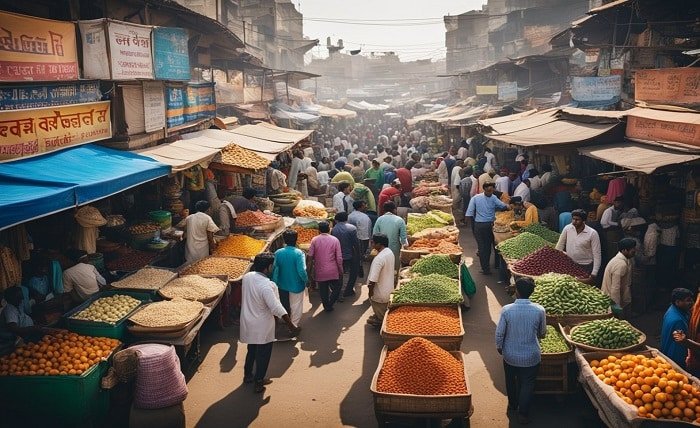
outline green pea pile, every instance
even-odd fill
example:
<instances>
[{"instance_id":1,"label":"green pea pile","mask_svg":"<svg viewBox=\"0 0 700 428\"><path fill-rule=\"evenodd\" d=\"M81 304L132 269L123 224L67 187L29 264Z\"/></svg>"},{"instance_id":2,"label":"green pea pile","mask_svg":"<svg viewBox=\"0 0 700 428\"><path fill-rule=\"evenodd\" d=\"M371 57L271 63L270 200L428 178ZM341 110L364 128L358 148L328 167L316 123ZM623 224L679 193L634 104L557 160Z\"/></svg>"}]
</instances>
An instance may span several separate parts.
<instances>
[{"instance_id":1,"label":"green pea pile","mask_svg":"<svg viewBox=\"0 0 700 428\"><path fill-rule=\"evenodd\" d=\"M577 315L603 314L609 312L611 303L610 298L604 294L597 288L580 282L570 275L553 273L549 273L539 277L535 280L536 286L534 291L530 297L530 300L543 306L549 315L566 315L570 314Z\"/></svg>"},{"instance_id":2,"label":"green pea pile","mask_svg":"<svg viewBox=\"0 0 700 428\"><path fill-rule=\"evenodd\" d=\"M498 244L497 248L503 257L509 259L521 259L543 247L551 245L548 241L536 235L527 232L523 232L512 238L506 240Z\"/></svg>"},{"instance_id":3,"label":"green pea pile","mask_svg":"<svg viewBox=\"0 0 700 428\"><path fill-rule=\"evenodd\" d=\"M560 234L538 223L534 223L527 226L522 229L523 232L528 232L536 235L542 238L551 243L555 244L559 241Z\"/></svg>"},{"instance_id":4,"label":"green pea pile","mask_svg":"<svg viewBox=\"0 0 700 428\"><path fill-rule=\"evenodd\" d=\"M411 272L423 275L436 274L440 274L452 278L457 279L459 275L459 267L451 261L450 257L446 255L429 255L419 259L411 268Z\"/></svg>"},{"instance_id":5,"label":"green pea pile","mask_svg":"<svg viewBox=\"0 0 700 428\"><path fill-rule=\"evenodd\" d=\"M447 304L454 303L460 303L463 301L458 282L446 276L438 274L428 274L430 275L421 276L405 283L393 292L393 303L443 303Z\"/></svg>"},{"instance_id":6,"label":"green pea pile","mask_svg":"<svg viewBox=\"0 0 700 428\"><path fill-rule=\"evenodd\" d=\"M432 210L425 214L413 213L408 213L407 230L408 235L412 235L423 230L428 228L441 227L454 224L454 219L452 215L438 210Z\"/></svg>"},{"instance_id":7,"label":"green pea pile","mask_svg":"<svg viewBox=\"0 0 700 428\"><path fill-rule=\"evenodd\" d=\"M579 343L595 347L607 349L618 349L632 346L639 343L640 333L633 329L628 322L613 318L608 319L589 321L574 328L571 335L572 340Z\"/></svg>"},{"instance_id":8,"label":"green pea pile","mask_svg":"<svg viewBox=\"0 0 700 428\"><path fill-rule=\"evenodd\" d=\"M541 353L546 354L551 354L567 352L570 350L569 346L559 331L557 331L552 325L546 325L546 334L545 338L540 340Z\"/></svg>"}]
</instances>

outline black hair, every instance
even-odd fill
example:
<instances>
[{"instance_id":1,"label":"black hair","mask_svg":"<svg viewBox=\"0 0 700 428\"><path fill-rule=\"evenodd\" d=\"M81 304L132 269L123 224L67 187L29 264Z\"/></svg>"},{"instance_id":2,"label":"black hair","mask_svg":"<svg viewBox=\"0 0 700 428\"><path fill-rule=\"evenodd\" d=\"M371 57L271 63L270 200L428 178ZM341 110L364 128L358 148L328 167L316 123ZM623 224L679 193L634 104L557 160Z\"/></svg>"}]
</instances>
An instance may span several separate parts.
<instances>
[{"instance_id":1,"label":"black hair","mask_svg":"<svg viewBox=\"0 0 700 428\"><path fill-rule=\"evenodd\" d=\"M351 185L350 184L350 183L343 181L339 183L337 187L338 189L338 191L342 192Z\"/></svg>"},{"instance_id":2,"label":"black hair","mask_svg":"<svg viewBox=\"0 0 700 428\"><path fill-rule=\"evenodd\" d=\"M66 253L67 257L74 263L78 263L80 259L87 255L87 252L82 250L76 249L69 249Z\"/></svg>"},{"instance_id":3,"label":"black hair","mask_svg":"<svg viewBox=\"0 0 700 428\"><path fill-rule=\"evenodd\" d=\"M625 250L629 250L636 247L636 242L634 239L630 238L622 238L618 243L618 250L621 251Z\"/></svg>"},{"instance_id":4,"label":"black hair","mask_svg":"<svg viewBox=\"0 0 700 428\"><path fill-rule=\"evenodd\" d=\"M372 239L374 243L382 245L384 247L388 247L389 245L389 241L387 235L379 233L373 235Z\"/></svg>"},{"instance_id":5,"label":"black hair","mask_svg":"<svg viewBox=\"0 0 700 428\"><path fill-rule=\"evenodd\" d=\"M573 217L577 217L583 220L584 222L587 218L587 214L585 210L581 209L576 209L571 212L571 216Z\"/></svg>"},{"instance_id":6,"label":"black hair","mask_svg":"<svg viewBox=\"0 0 700 428\"><path fill-rule=\"evenodd\" d=\"M362 205L365 204L366 204L366 202L362 200L357 200L353 202L353 207L355 210L359 210Z\"/></svg>"},{"instance_id":7,"label":"black hair","mask_svg":"<svg viewBox=\"0 0 700 428\"><path fill-rule=\"evenodd\" d=\"M288 229L283 232L283 240L286 245L291 246L296 246L298 237L298 232L292 229Z\"/></svg>"},{"instance_id":8,"label":"black hair","mask_svg":"<svg viewBox=\"0 0 700 428\"><path fill-rule=\"evenodd\" d=\"M13 300L17 300L22 301L20 300L24 297L23 296L22 290L20 286L11 286L5 290L5 297L7 301Z\"/></svg>"},{"instance_id":9,"label":"black hair","mask_svg":"<svg viewBox=\"0 0 700 428\"><path fill-rule=\"evenodd\" d=\"M471 166L466 166L463 171L464 171L464 177L473 175L473 167Z\"/></svg>"},{"instance_id":10,"label":"black hair","mask_svg":"<svg viewBox=\"0 0 700 428\"><path fill-rule=\"evenodd\" d=\"M210 207L210 205L208 201L204 200L199 200L201 201L196 202L195 207L196 212L206 212Z\"/></svg>"},{"instance_id":11,"label":"black hair","mask_svg":"<svg viewBox=\"0 0 700 428\"><path fill-rule=\"evenodd\" d=\"M251 199L256 196L256 191L252 188L245 188L243 192L243 197L247 199Z\"/></svg>"},{"instance_id":12,"label":"black hair","mask_svg":"<svg viewBox=\"0 0 700 428\"><path fill-rule=\"evenodd\" d=\"M255 256L251 269L251 271L258 272L262 272L273 264L274 260L274 254L269 252L265 252L259 254Z\"/></svg>"},{"instance_id":13,"label":"black hair","mask_svg":"<svg viewBox=\"0 0 700 428\"><path fill-rule=\"evenodd\" d=\"M383 204L383 208L384 212L393 212L396 208L396 204L392 201L388 201Z\"/></svg>"},{"instance_id":14,"label":"black hair","mask_svg":"<svg viewBox=\"0 0 700 428\"><path fill-rule=\"evenodd\" d=\"M526 299L530 297L533 292L535 288L535 284L533 280L534 279L522 277L515 281L516 289L519 297Z\"/></svg>"},{"instance_id":15,"label":"black hair","mask_svg":"<svg viewBox=\"0 0 700 428\"><path fill-rule=\"evenodd\" d=\"M338 222L345 222L348 220L348 216L347 212L346 212L342 211L344 212L340 212L335 215L335 221Z\"/></svg>"},{"instance_id":16,"label":"black hair","mask_svg":"<svg viewBox=\"0 0 700 428\"><path fill-rule=\"evenodd\" d=\"M371 160L372 164L375 164L375 162L378 166L380 163L376 157L374 160L373 158L372 162Z\"/></svg>"},{"instance_id":17,"label":"black hair","mask_svg":"<svg viewBox=\"0 0 700 428\"><path fill-rule=\"evenodd\" d=\"M337 176L338 171L336 170L332 170L328 172L328 175L331 180L336 174Z\"/></svg>"},{"instance_id":18,"label":"black hair","mask_svg":"<svg viewBox=\"0 0 700 428\"><path fill-rule=\"evenodd\" d=\"M693 293L691 290L684 288L676 288L672 290L671 295L671 302L674 303L680 300L684 300L690 297L691 298L693 297Z\"/></svg>"},{"instance_id":19,"label":"black hair","mask_svg":"<svg viewBox=\"0 0 700 428\"><path fill-rule=\"evenodd\" d=\"M489 187L495 187L495 184L492 182L488 181L483 184L482 188L485 189Z\"/></svg>"},{"instance_id":20,"label":"black hair","mask_svg":"<svg viewBox=\"0 0 700 428\"><path fill-rule=\"evenodd\" d=\"M359 166L361 162L360 159L354 159L353 161L353 165L358 166Z\"/></svg>"},{"instance_id":21,"label":"black hair","mask_svg":"<svg viewBox=\"0 0 700 428\"><path fill-rule=\"evenodd\" d=\"M328 222L327 221L323 221L318 223L320 224L318 225L320 234L321 233L328 233L330 230L330 226Z\"/></svg>"},{"instance_id":22,"label":"black hair","mask_svg":"<svg viewBox=\"0 0 700 428\"><path fill-rule=\"evenodd\" d=\"M533 177L539 175L539 171L538 170L533 168L533 169L530 170L530 176Z\"/></svg>"}]
</instances>

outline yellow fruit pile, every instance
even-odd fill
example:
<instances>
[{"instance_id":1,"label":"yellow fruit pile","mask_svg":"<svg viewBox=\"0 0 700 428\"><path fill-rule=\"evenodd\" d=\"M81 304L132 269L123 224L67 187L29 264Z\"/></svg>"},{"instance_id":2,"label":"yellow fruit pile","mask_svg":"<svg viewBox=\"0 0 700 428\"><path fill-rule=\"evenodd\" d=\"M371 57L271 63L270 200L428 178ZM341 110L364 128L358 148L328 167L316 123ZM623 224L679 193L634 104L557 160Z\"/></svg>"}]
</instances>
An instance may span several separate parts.
<instances>
[{"instance_id":1,"label":"yellow fruit pile","mask_svg":"<svg viewBox=\"0 0 700 428\"><path fill-rule=\"evenodd\" d=\"M231 256L248 258L253 257L260 253L266 245L265 241L260 240L244 235L231 235L219 243L213 254L215 256Z\"/></svg>"},{"instance_id":2,"label":"yellow fruit pile","mask_svg":"<svg viewBox=\"0 0 700 428\"><path fill-rule=\"evenodd\" d=\"M627 403L636 407L640 417L655 419L673 419L700 423L700 391L689 382L687 376L674 370L672 365L659 356L652 358L641 355L630 355L618 358L613 355L599 361L594 360L589 363L591 367L600 380L614 388L616 394Z\"/></svg>"}]
</instances>

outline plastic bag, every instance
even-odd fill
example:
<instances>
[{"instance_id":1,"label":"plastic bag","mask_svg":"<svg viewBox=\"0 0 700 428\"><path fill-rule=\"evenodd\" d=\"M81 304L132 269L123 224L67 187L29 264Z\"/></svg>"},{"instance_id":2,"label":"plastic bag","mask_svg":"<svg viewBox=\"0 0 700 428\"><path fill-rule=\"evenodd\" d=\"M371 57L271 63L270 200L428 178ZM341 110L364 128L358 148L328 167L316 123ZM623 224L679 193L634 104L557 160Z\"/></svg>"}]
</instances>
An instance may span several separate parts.
<instances>
[{"instance_id":1,"label":"plastic bag","mask_svg":"<svg viewBox=\"0 0 700 428\"><path fill-rule=\"evenodd\" d=\"M471 275L466 264L462 263L460 266L461 272L461 285L462 289L466 295L470 297L476 294L476 284Z\"/></svg>"}]
</instances>

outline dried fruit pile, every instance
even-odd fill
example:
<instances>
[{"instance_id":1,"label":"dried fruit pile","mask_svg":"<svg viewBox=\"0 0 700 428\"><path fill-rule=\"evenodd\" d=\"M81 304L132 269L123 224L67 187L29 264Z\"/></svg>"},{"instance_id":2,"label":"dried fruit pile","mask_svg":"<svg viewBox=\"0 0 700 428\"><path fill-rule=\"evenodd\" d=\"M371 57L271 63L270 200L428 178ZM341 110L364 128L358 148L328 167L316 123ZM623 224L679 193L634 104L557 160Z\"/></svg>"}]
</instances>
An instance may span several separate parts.
<instances>
[{"instance_id":1,"label":"dried fruit pile","mask_svg":"<svg viewBox=\"0 0 700 428\"><path fill-rule=\"evenodd\" d=\"M141 301L130 296L129 295L116 295L100 298L91 303L88 307L72 316L71 319L82 320L112 324L116 324L120 320L141 304Z\"/></svg>"},{"instance_id":2,"label":"dried fruit pile","mask_svg":"<svg viewBox=\"0 0 700 428\"><path fill-rule=\"evenodd\" d=\"M497 248L502 256L507 259L520 259L546 246L551 245L552 244L540 237L531 233L523 232L512 238L506 240L498 244L496 248Z\"/></svg>"},{"instance_id":3,"label":"dried fruit pile","mask_svg":"<svg viewBox=\"0 0 700 428\"><path fill-rule=\"evenodd\" d=\"M245 274L251 264L250 261L236 258L208 257L198 261L187 267L180 272L180 275L202 274L207 275L227 275L232 280L236 279Z\"/></svg>"},{"instance_id":4,"label":"dried fruit pile","mask_svg":"<svg viewBox=\"0 0 700 428\"><path fill-rule=\"evenodd\" d=\"M308 228L297 226L293 226L292 229L296 231L298 234L297 244L309 244L314 237L320 234L319 230L314 228Z\"/></svg>"},{"instance_id":5,"label":"dried fruit pile","mask_svg":"<svg viewBox=\"0 0 700 428\"><path fill-rule=\"evenodd\" d=\"M464 252L458 244L450 241L433 239L422 238L415 241L409 248L411 250L420 250L429 252L435 254L455 254Z\"/></svg>"},{"instance_id":6,"label":"dried fruit pile","mask_svg":"<svg viewBox=\"0 0 700 428\"><path fill-rule=\"evenodd\" d=\"M245 211L237 214L236 222L236 226L241 227L247 227L264 225L274 223L280 220L278 216L266 214L260 211Z\"/></svg>"},{"instance_id":7,"label":"dried fruit pile","mask_svg":"<svg viewBox=\"0 0 700 428\"><path fill-rule=\"evenodd\" d=\"M231 144L222 150L220 154L215 157L214 161L223 163L229 165L238 166L242 168L257 170L266 168L270 162L266 159L256 153L234 144Z\"/></svg>"},{"instance_id":8,"label":"dried fruit pile","mask_svg":"<svg viewBox=\"0 0 700 428\"><path fill-rule=\"evenodd\" d=\"M308 206L298 207L298 206L293 209L294 216L299 217L306 217L318 219L328 219L328 213L325 209L318 207L312 206Z\"/></svg>"},{"instance_id":9,"label":"dried fruit pile","mask_svg":"<svg viewBox=\"0 0 700 428\"><path fill-rule=\"evenodd\" d=\"M157 254L153 253L134 250L118 258L105 262L106 268L111 271L135 271L142 268L150 263L155 259Z\"/></svg>"},{"instance_id":10,"label":"dried fruit pile","mask_svg":"<svg viewBox=\"0 0 700 428\"><path fill-rule=\"evenodd\" d=\"M147 304L129 318L133 323L146 327L170 327L185 324L195 319L201 312L204 306L201 302L187 300L177 297L172 300L163 301Z\"/></svg>"},{"instance_id":11,"label":"dried fruit pile","mask_svg":"<svg viewBox=\"0 0 700 428\"><path fill-rule=\"evenodd\" d=\"M245 235L231 235L219 243L213 254L215 256L231 256L248 258L253 257L260 253L267 244L265 241L256 239Z\"/></svg>"},{"instance_id":12,"label":"dried fruit pile","mask_svg":"<svg viewBox=\"0 0 700 428\"><path fill-rule=\"evenodd\" d=\"M431 307L409 306L401 306L390 310L387 314L387 320L386 331L389 333L412 335L459 335L461 332L461 328L458 309L450 307Z\"/></svg>"},{"instance_id":13,"label":"dried fruit pile","mask_svg":"<svg viewBox=\"0 0 700 428\"><path fill-rule=\"evenodd\" d=\"M175 279L158 291L164 297L168 299L180 298L188 300L206 301L215 298L223 292L227 284L223 281L217 278L207 278L197 275L187 275Z\"/></svg>"},{"instance_id":14,"label":"dried fruit pile","mask_svg":"<svg viewBox=\"0 0 700 428\"><path fill-rule=\"evenodd\" d=\"M420 395L454 395L467 394L463 363L447 351L425 339L417 337L409 340L397 349L388 352L378 376L377 383L377 392Z\"/></svg>"},{"instance_id":15,"label":"dried fruit pile","mask_svg":"<svg viewBox=\"0 0 700 428\"><path fill-rule=\"evenodd\" d=\"M533 276L539 276L548 273L558 273L567 274L577 278L584 278L590 276L587 272L564 253L548 246L546 246L518 261L513 263L512 267L515 272Z\"/></svg>"},{"instance_id":16,"label":"dried fruit pile","mask_svg":"<svg viewBox=\"0 0 700 428\"><path fill-rule=\"evenodd\" d=\"M165 269L147 268L143 268L119 281L113 282L111 285L116 288L131 289L141 289L158 290L176 275L174 272Z\"/></svg>"}]
</instances>

